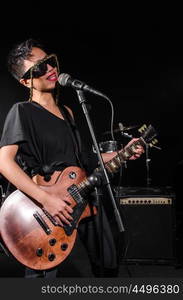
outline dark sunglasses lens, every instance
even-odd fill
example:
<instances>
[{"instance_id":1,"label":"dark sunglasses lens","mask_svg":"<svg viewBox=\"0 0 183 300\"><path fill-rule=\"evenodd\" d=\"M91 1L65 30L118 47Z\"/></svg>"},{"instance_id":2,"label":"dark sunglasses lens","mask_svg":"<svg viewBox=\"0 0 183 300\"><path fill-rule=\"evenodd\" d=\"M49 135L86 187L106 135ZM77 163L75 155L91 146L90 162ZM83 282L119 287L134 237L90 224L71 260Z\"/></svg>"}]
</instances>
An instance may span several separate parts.
<instances>
[{"instance_id":1,"label":"dark sunglasses lens","mask_svg":"<svg viewBox=\"0 0 183 300\"><path fill-rule=\"evenodd\" d=\"M55 67L57 66L57 62L55 57L51 57L49 58L45 61L46 63L47 64L54 68Z\"/></svg>"},{"instance_id":2,"label":"dark sunglasses lens","mask_svg":"<svg viewBox=\"0 0 183 300\"><path fill-rule=\"evenodd\" d=\"M47 65L46 61L44 62L43 62L39 64L33 68L33 73L32 71L33 78L38 78L42 76L46 73L47 69Z\"/></svg>"},{"instance_id":3,"label":"dark sunglasses lens","mask_svg":"<svg viewBox=\"0 0 183 300\"><path fill-rule=\"evenodd\" d=\"M33 77L36 78L43 76L47 71L47 65L49 65L54 68L55 67L57 66L57 62L55 58L56 57L51 57L45 60L45 61L41 63L36 66L35 67L33 70Z\"/></svg>"},{"instance_id":4,"label":"dark sunglasses lens","mask_svg":"<svg viewBox=\"0 0 183 300\"><path fill-rule=\"evenodd\" d=\"M29 70L21 77L24 79L30 79L31 75L30 74L30 70Z\"/></svg>"},{"instance_id":5,"label":"dark sunglasses lens","mask_svg":"<svg viewBox=\"0 0 183 300\"><path fill-rule=\"evenodd\" d=\"M57 62L55 57L53 57L55 56L51 57L40 63L36 65L33 68L32 74L33 78L38 78L44 75L47 71L47 65L49 65L54 68L57 67ZM30 79L31 75L30 74L30 70L28 70L23 76L24 79Z\"/></svg>"}]
</instances>

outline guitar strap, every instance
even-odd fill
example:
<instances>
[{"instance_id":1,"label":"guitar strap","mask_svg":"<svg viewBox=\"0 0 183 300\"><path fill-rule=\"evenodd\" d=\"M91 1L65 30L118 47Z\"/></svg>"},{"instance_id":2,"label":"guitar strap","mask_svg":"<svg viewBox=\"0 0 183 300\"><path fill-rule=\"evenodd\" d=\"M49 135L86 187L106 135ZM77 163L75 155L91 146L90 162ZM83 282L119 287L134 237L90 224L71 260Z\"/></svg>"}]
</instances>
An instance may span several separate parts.
<instances>
[{"instance_id":1,"label":"guitar strap","mask_svg":"<svg viewBox=\"0 0 183 300\"><path fill-rule=\"evenodd\" d=\"M81 144L81 140L79 132L73 118L72 117L69 112L67 108L63 105L61 105L60 108L65 121L67 125L72 138L75 150L75 154L80 167L83 168L84 168L80 158L81 154L81 149L82 145Z\"/></svg>"}]
</instances>

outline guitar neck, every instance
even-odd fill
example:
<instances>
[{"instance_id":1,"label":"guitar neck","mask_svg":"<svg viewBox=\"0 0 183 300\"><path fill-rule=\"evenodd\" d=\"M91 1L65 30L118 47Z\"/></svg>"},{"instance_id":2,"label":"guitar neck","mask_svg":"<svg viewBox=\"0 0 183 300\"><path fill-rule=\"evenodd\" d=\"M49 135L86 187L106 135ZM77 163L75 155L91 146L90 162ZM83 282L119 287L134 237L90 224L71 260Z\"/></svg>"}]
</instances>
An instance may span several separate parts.
<instances>
[{"instance_id":1,"label":"guitar neck","mask_svg":"<svg viewBox=\"0 0 183 300\"><path fill-rule=\"evenodd\" d=\"M145 142L143 138L141 136L138 140L133 142L132 144L117 152L117 155L111 159L111 160L106 163L105 162L105 167L109 174L117 173L122 164L132 156L134 155L135 151L137 145L141 145L144 146L145 144ZM100 175L102 172L100 167L94 170L93 174L86 178L81 182L77 185L77 187L80 193L84 194L83 195L97 185L97 183L95 180L95 174Z\"/></svg>"},{"instance_id":2,"label":"guitar neck","mask_svg":"<svg viewBox=\"0 0 183 300\"><path fill-rule=\"evenodd\" d=\"M119 151L118 151L116 156L106 163L105 162L105 166L108 172L112 174L118 172L119 169L124 162L128 160L128 159L135 154L135 150L137 145L141 145L144 146L145 144L145 142L143 138L141 137L136 141L134 142L130 145Z\"/></svg>"}]
</instances>

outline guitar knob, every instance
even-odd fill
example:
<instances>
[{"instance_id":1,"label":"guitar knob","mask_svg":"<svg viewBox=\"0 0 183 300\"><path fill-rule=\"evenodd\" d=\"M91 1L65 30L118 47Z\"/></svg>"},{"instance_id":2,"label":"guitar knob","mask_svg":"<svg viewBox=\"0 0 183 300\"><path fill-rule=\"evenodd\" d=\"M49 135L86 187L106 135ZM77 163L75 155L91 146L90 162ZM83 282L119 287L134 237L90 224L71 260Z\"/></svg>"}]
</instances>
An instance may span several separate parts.
<instances>
[{"instance_id":1,"label":"guitar knob","mask_svg":"<svg viewBox=\"0 0 183 300\"><path fill-rule=\"evenodd\" d=\"M71 179L75 179L77 175L76 174L76 173L72 171L72 172L69 173L69 178Z\"/></svg>"},{"instance_id":2,"label":"guitar knob","mask_svg":"<svg viewBox=\"0 0 183 300\"><path fill-rule=\"evenodd\" d=\"M53 261L55 258L55 254L51 253L48 255L48 257L49 261Z\"/></svg>"},{"instance_id":3,"label":"guitar knob","mask_svg":"<svg viewBox=\"0 0 183 300\"><path fill-rule=\"evenodd\" d=\"M50 246L54 246L56 243L56 239L54 238L52 239L50 239L49 242Z\"/></svg>"},{"instance_id":4,"label":"guitar knob","mask_svg":"<svg viewBox=\"0 0 183 300\"><path fill-rule=\"evenodd\" d=\"M40 257L43 255L43 249L42 248L38 248L36 251L37 256Z\"/></svg>"},{"instance_id":5,"label":"guitar knob","mask_svg":"<svg viewBox=\"0 0 183 300\"><path fill-rule=\"evenodd\" d=\"M61 243L61 250L65 251L68 247L68 244L67 243L63 243L62 245Z\"/></svg>"}]
</instances>

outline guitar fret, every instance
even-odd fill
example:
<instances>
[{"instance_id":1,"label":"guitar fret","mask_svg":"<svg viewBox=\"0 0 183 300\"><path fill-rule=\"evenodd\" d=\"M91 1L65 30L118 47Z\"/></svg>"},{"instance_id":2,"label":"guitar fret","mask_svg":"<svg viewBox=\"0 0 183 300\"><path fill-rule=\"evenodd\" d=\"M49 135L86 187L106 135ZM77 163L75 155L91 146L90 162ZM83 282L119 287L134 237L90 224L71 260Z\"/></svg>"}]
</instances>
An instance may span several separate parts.
<instances>
[{"instance_id":1,"label":"guitar fret","mask_svg":"<svg viewBox=\"0 0 183 300\"><path fill-rule=\"evenodd\" d=\"M123 159L121 159L122 155L120 154L123 154L119 152L113 159L106 163L106 165L105 165L107 169L110 173L116 173L121 165L123 161Z\"/></svg>"},{"instance_id":2,"label":"guitar fret","mask_svg":"<svg viewBox=\"0 0 183 300\"><path fill-rule=\"evenodd\" d=\"M105 162L105 167L106 169L110 174L115 173L116 173L123 163L127 160L132 156L134 155L135 151L137 145L142 145L146 144L143 137L141 137L136 141L134 142L129 146L119 151L115 157L106 163ZM77 183L78 192L82 194L81 195L85 196L89 190L90 191L93 187L94 186L93 182L92 178L88 177L78 184ZM102 173L102 169L99 167L95 169L94 173Z\"/></svg>"},{"instance_id":3,"label":"guitar fret","mask_svg":"<svg viewBox=\"0 0 183 300\"><path fill-rule=\"evenodd\" d=\"M115 171L116 165L112 162L114 161L111 161L107 163L106 166L107 170L111 173L114 173Z\"/></svg>"},{"instance_id":4,"label":"guitar fret","mask_svg":"<svg viewBox=\"0 0 183 300\"><path fill-rule=\"evenodd\" d=\"M77 185L78 187L82 189L84 187L86 187L84 186L88 184L88 182L86 178L85 180L84 180Z\"/></svg>"},{"instance_id":5,"label":"guitar fret","mask_svg":"<svg viewBox=\"0 0 183 300\"><path fill-rule=\"evenodd\" d=\"M84 190L89 190L90 188L90 184L88 180L86 179L88 178L85 179L81 182L78 184L77 183L78 191L81 193L86 191Z\"/></svg>"},{"instance_id":6,"label":"guitar fret","mask_svg":"<svg viewBox=\"0 0 183 300\"><path fill-rule=\"evenodd\" d=\"M123 152L123 156L124 160L127 160L132 156L133 152L129 149L125 149L124 154Z\"/></svg>"},{"instance_id":7,"label":"guitar fret","mask_svg":"<svg viewBox=\"0 0 183 300\"><path fill-rule=\"evenodd\" d=\"M117 156L113 158L113 159L118 167L120 167L123 161L122 157L119 155L117 155Z\"/></svg>"}]
</instances>

